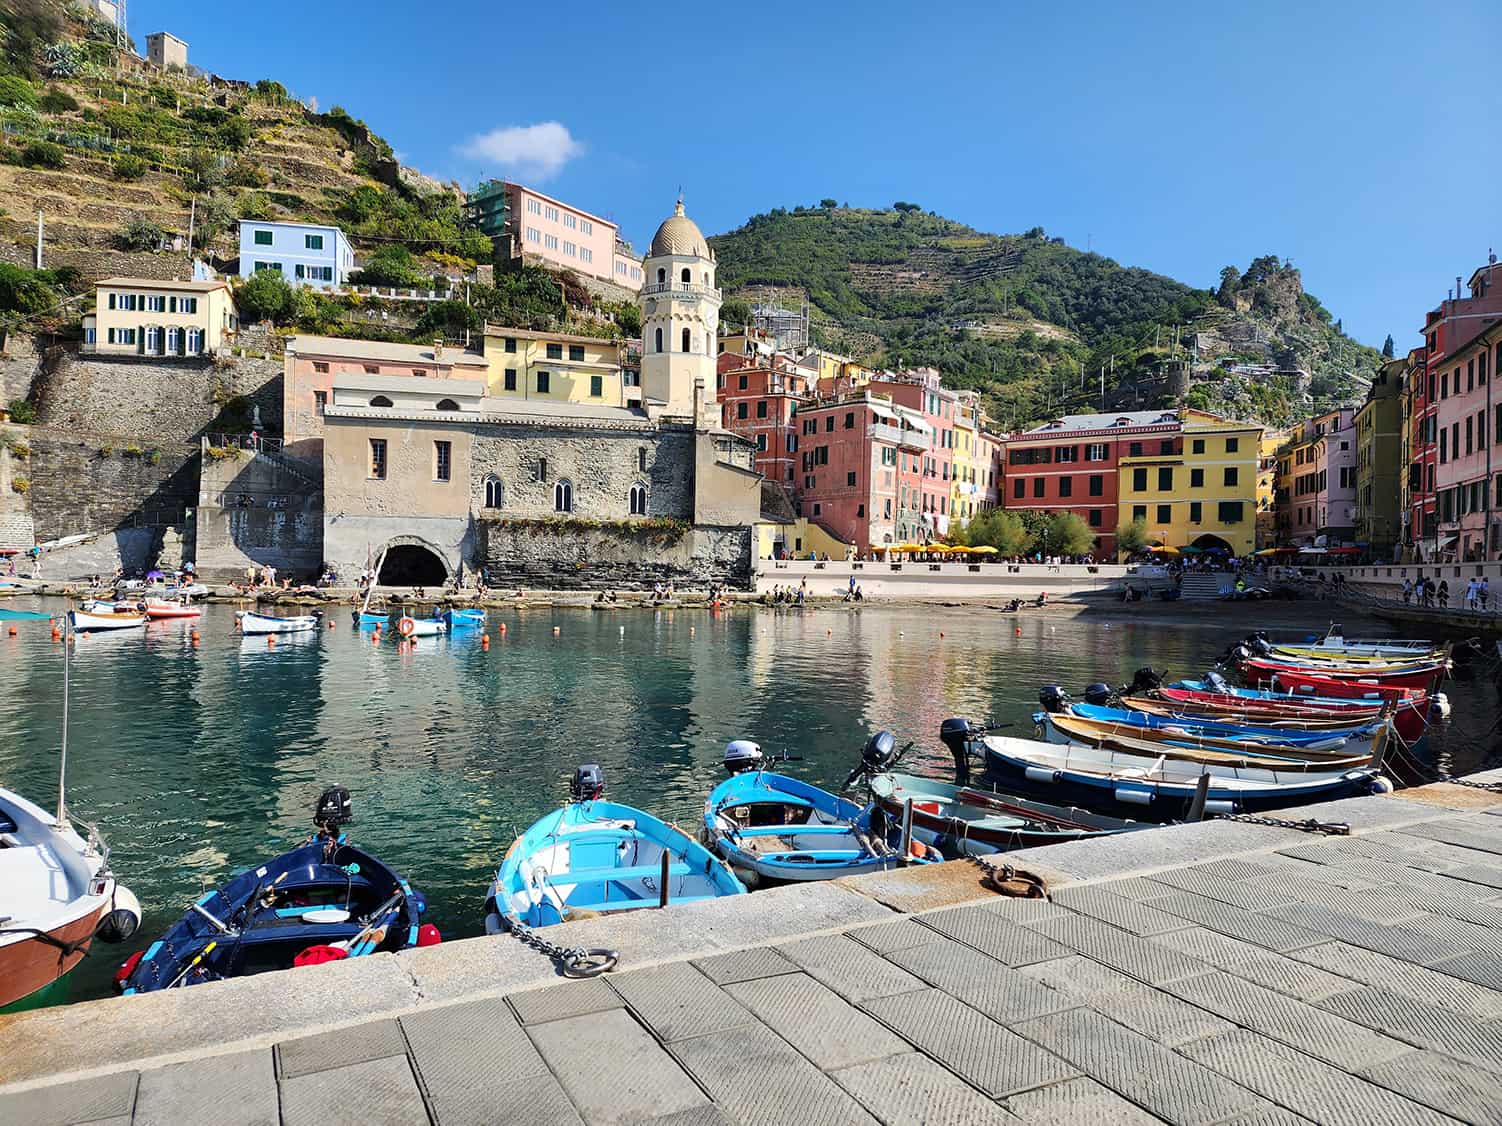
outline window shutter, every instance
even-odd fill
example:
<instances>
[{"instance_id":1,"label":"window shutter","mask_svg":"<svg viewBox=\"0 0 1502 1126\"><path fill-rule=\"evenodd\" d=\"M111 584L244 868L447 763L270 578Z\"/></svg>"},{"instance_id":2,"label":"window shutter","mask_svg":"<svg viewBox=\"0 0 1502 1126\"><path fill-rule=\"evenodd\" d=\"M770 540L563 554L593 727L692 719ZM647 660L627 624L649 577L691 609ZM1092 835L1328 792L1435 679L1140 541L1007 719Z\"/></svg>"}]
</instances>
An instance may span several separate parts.
<instances>
[{"instance_id":1,"label":"window shutter","mask_svg":"<svg viewBox=\"0 0 1502 1126\"><path fill-rule=\"evenodd\" d=\"M107 295L107 308L111 310L116 309L116 295L112 292Z\"/></svg>"}]
</instances>

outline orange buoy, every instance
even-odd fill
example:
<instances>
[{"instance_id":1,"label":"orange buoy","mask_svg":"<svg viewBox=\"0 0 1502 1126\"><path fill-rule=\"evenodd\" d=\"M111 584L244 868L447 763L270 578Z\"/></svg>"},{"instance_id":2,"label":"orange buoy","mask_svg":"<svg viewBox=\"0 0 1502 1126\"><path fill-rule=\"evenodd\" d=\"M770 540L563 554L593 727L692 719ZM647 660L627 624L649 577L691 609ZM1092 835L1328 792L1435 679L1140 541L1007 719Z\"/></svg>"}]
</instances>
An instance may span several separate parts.
<instances>
[{"instance_id":1,"label":"orange buoy","mask_svg":"<svg viewBox=\"0 0 1502 1126\"><path fill-rule=\"evenodd\" d=\"M328 629L333 630L335 627L336 623L333 618L329 618L327 625Z\"/></svg>"},{"instance_id":2,"label":"orange buoy","mask_svg":"<svg viewBox=\"0 0 1502 1126\"><path fill-rule=\"evenodd\" d=\"M58 626L54 623L51 629L51 638L55 641L59 640L61 636L61 632Z\"/></svg>"},{"instance_id":3,"label":"orange buoy","mask_svg":"<svg viewBox=\"0 0 1502 1126\"><path fill-rule=\"evenodd\" d=\"M490 649L491 641L489 634L483 634L481 640L481 644L482 650L487 651Z\"/></svg>"},{"instance_id":4,"label":"orange buoy","mask_svg":"<svg viewBox=\"0 0 1502 1126\"><path fill-rule=\"evenodd\" d=\"M507 631L507 626L503 621L499 627L499 632L504 635Z\"/></svg>"},{"instance_id":5,"label":"orange buoy","mask_svg":"<svg viewBox=\"0 0 1502 1126\"><path fill-rule=\"evenodd\" d=\"M559 636L561 632L559 625L552 627L552 632L554 636Z\"/></svg>"},{"instance_id":6,"label":"orange buoy","mask_svg":"<svg viewBox=\"0 0 1502 1126\"><path fill-rule=\"evenodd\" d=\"M1019 626L1015 628L1015 636L1022 637L1022 628Z\"/></svg>"},{"instance_id":7,"label":"orange buoy","mask_svg":"<svg viewBox=\"0 0 1502 1126\"><path fill-rule=\"evenodd\" d=\"M274 635L267 635L267 645L268 649L274 648L276 643Z\"/></svg>"},{"instance_id":8,"label":"orange buoy","mask_svg":"<svg viewBox=\"0 0 1502 1126\"><path fill-rule=\"evenodd\" d=\"M8 636L14 637L17 636L17 629L14 625L8 626Z\"/></svg>"},{"instance_id":9,"label":"orange buoy","mask_svg":"<svg viewBox=\"0 0 1502 1126\"><path fill-rule=\"evenodd\" d=\"M689 630L690 636L693 636L695 633L695 628L691 626Z\"/></svg>"}]
</instances>

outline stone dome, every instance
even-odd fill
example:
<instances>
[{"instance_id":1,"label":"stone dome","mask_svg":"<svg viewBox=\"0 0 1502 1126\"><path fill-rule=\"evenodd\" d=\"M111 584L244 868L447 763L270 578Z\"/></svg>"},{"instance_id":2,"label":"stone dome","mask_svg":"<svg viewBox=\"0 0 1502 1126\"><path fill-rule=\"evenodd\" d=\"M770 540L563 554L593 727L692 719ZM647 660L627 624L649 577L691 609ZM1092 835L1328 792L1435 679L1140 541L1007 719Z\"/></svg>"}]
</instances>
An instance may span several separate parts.
<instances>
[{"instance_id":1,"label":"stone dome","mask_svg":"<svg viewBox=\"0 0 1502 1126\"><path fill-rule=\"evenodd\" d=\"M660 225L650 244L649 257L676 255L713 259L714 255L696 224L686 216L681 195L676 202L674 213Z\"/></svg>"}]
</instances>

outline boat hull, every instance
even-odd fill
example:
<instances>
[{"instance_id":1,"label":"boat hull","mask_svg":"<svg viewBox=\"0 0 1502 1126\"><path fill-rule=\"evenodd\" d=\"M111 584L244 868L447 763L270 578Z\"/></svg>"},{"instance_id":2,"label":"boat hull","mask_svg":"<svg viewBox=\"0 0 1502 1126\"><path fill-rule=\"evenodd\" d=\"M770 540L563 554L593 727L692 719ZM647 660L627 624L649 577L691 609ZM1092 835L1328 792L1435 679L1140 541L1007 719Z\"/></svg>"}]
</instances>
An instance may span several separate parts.
<instances>
[{"instance_id":1,"label":"boat hull","mask_svg":"<svg viewBox=\"0 0 1502 1126\"><path fill-rule=\"evenodd\" d=\"M1335 746L1328 748L1227 740L1196 734L1189 727L1181 734L1165 729L1154 730L1136 726L1109 724L1043 712L1034 714L1040 733L1048 744L1079 748L1104 748L1144 757L1160 757L1173 761L1248 768L1280 769L1288 772L1352 768L1368 761L1384 728L1365 729L1363 736L1330 740Z\"/></svg>"},{"instance_id":2,"label":"boat hull","mask_svg":"<svg viewBox=\"0 0 1502 1126\"><path fill-rule=\"evenodd\" d=\"M285 618L259 614L248 611L237 611L236 620L242 633L249 635L257 635L305 632L317 629L321 620L321 615L305 615Z\"/></svg>"},{"instance_id":3,"label":"boat hull","mask_svg":"<svg viewBox=\"0 0 1502 1126\"><path fill-rule=\"evenodd\" d=\"M94 613L77 610L69 611L70 622L75 632L96 632L142 628L148 620L144 613L114 614Z\"/></svg>"},{"instance_id":4,"label":"boat hull","mask_svg":"<svg viewBox=\"0 0 1502 1126\"><path fill-rule=\"evenodd\" d=\"M1246 679L1252 685L1286 692L1307 689L1323 695L1330 694L1336 685L1345 685L1355 690L1352 695L1358 696L1364 691L1402 689L1418 690L1430 694L1446 670L1443 665L1429 665L1403 671L1367 672L1285 664L1259 659L1250 659L1245 666Z\"/></svg>"},{"instance_id":5,"label":"boat hull","mask_svg":"<svg viewBox=\"0 0 1502 1126\"><path fill-rule=\"evenodd\" d=\"M92 905L75 919L48 931L50 937L64 943L83 942L82 946L69 954L37 937L0 946L0 1011L11 1007L24 1008L41 1003L33 996L65 977L86 955L92 943L92 937L109 903L105 901Z\"/></svg>"}]
</instances>

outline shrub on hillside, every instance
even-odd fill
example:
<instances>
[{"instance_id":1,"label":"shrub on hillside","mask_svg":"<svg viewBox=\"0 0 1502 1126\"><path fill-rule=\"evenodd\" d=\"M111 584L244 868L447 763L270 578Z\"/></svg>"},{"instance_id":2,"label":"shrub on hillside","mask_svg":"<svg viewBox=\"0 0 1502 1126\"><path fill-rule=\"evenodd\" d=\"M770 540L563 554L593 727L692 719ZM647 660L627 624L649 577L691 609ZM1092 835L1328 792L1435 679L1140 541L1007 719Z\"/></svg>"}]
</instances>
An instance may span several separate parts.
<instances>
[{"instance_id":1,"label":"shrub on hillside","mask_svg":"<svg viewBox=\"0 0 1502 1126\"><path fill-rule=\"evenodd\" d=\"M113 166L113 173L116 178L122 180L140 180L147 171L147 162L140 157L132 154L121 154L114 159Z\"/></svg>"},{"instance_id":2,"label":"shrub on hillside","mask_svg":"<svg viewBox=\"0 0 1502 1126\"><path fill-rule=\"evenodd\" d=\"M127 251L146 252L160 250L166 238L166 233L161 227L142 216L137 216L131 220L119 239L120 246Z\"/></svg>"},{"instance_id":3,"label":"shrub on hillside","mask_svg":"<svg viewBox=\"0 0 1502 1126\"><path fill-rule=\"evenodd\" d=\"M248 145L254 135L254 128L242 117L233 117L218 130L218 137L224 147L235 151L242 150Z\"/></svg>"},{"instance_id":4,"label":"shrub on hillside","mask_svg":"<svg viewBox=\"0 0 1502 1126\"><path fill-rule=\"evenodd\" d=\"M38 100L36 92L31 83L18 75L0 74L0 106L36 107Z\"/></svg>"},{"instance_id":5,"label":"shrub on hillside","mask_svg":"<svg viewBox=\"0 0 1502 1126\"><path fill-rule=\"evenodd\" d=\"M228 162L222 156L207 148L195 148L190 151L184 159L184 177L192 188L206 189L223 183Z\"/></svg>"},{"instance_id":6,"label":"shrub on hillside","mask_svg":"<svg viewBox=\"0 0 1502 1126\"><path fill-rule=\"evenodd\" d=\"M230 165L226 175L226 182L230 185L253 188L264 188L270 183L270 176L256 161L248 158L241 158Z\"/></svg>"},{"instance_id":7,"label":"shrub on hillside","mask_svg":"<svg viewBox=\"0 0 1502 1126\"><path fill-rule=\"evenodd\" d=\"M280 273L272 270L260 270L242 285L236 295L236 304L242 320L252 323L263 320L278 320L284 318L292 306L292 289Z\"/></svg>"},{"instance_id":8,"label":"shrub on hillside","mask_svg":"<svg viewBox=\"0 0 1502 1126\"><path fill-rule=\"evenodd\" d=\"M11 421L18 424L32 425L37 422L38 416L35 407L24 399L17 399L10 402L8 408Z\"/></svg>"},{"instance_id":9,"label":"shrub on hillside","mask_svg":"<svg viewBox=\"0 0 1502 1126\"><path fill-rule=\"evenodd\" d=\"M414 288L425 285L427 279L409 252L402 246L390 245L379 249L351 279L355 284Z\"/></svg>"},{"instance_id":10,"label":"shrub on hillside","mask_svg":"<svg viewBox=\"0 0 1502 1126\"><path fill-rule=\"evenodd\" d=\"M29 167L59 170L65 166L64 151L57 143L41 140L28 143L20 152L21 163Z\"/></svg>"},{"instance_id":11,"label":"shrub on hillside","mask_svg":"<svg viewBox=\"0 0 1502 1126\"><path fill-rule=\"evenodd\" d=\"M37 108L45 113L54 114L77 111L80 105L72 96L61 90L55 89L49 89L42 94L37 102Z\"/></svg>"},{"instance_id":12,"label":"shrub on hillside","mask_svg":"<svg viewBox=\"0 0 1502 1126\"><path fill-rule=\"evenodd\" d=\"M240 218L246 219L267 220L272 218L272 208L270 202L266 196L257 192L243 192L238 196L236 209Z\"/></svg>"}]
</instances>

